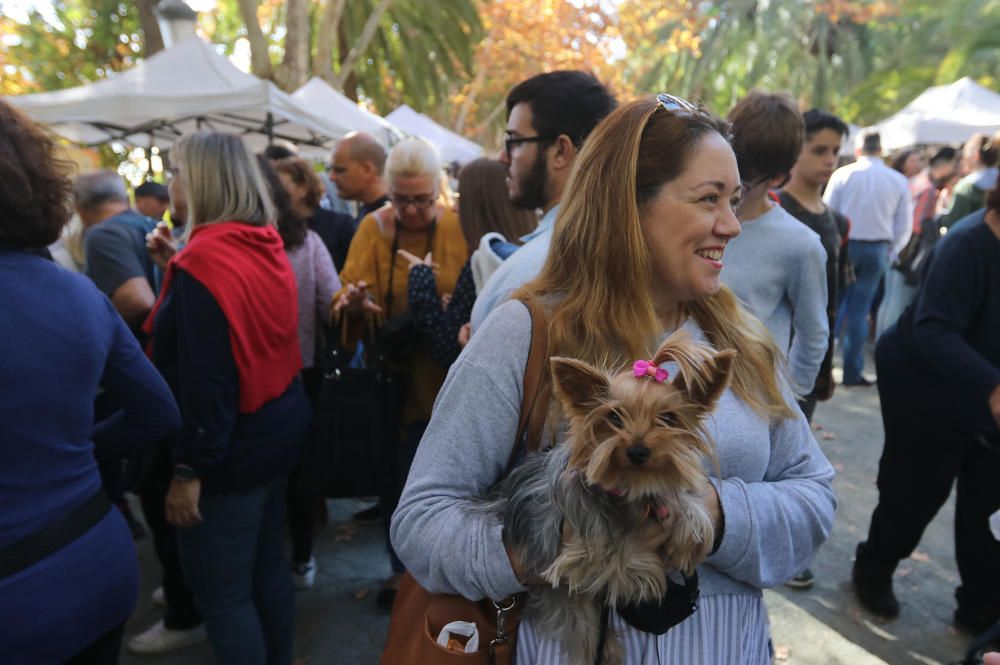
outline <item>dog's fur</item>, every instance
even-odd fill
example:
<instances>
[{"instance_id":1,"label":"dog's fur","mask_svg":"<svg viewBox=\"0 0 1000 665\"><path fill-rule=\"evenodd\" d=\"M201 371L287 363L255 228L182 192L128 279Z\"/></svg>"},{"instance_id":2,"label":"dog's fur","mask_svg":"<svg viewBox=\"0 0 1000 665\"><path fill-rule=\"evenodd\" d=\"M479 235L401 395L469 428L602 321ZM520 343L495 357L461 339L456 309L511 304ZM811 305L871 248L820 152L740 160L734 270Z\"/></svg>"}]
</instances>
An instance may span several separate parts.
<instances>
[{"instance_id":1,"label":"dog's fur","mask_svg":"<svg viewBox=\"0 0 1000 665\"><path fill-rule=\"evenodd\" d=\"M655 353L653 363L676 362L681 372L674 380L659 383L648 377L634 377L632 370L605 372L575 359L551 358L553 391L569 420L568 442L530 457L502 483L490 509L503 514L506 544L519 556L525 575L546 580L551 586L532 587L525 611L540 632L559 641L573 665L589 665L595 662L602 605L616 606L660 600L667 590L669 571L691 572L709 555L715 531L702 498L707 489L706 459L717 462L715 447L704 427L704 420L730 382L735 351L717 351L680 331L670 336ZM624 660L620 642L609 631L602 663L616 665Z\"/></svg>"}]
</instances>

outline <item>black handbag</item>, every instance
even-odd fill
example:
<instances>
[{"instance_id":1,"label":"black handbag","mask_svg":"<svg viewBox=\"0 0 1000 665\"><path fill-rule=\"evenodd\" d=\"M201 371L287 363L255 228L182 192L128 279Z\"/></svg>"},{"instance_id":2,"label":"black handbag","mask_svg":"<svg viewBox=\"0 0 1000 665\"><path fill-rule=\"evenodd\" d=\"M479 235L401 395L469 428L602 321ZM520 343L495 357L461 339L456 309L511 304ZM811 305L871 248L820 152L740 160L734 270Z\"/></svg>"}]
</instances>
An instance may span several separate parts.
<instances>
[{"instance_id":1,"label":"black handbag","mask_svg":"<svg viewBox=\"0 0 1000 665\"><path fill-rule=\"evenodd\" d=\"M402 404L409 384L408 375L393 368L383 355L374 352L370 336L364 367L352 366L353 352L337 344L323 353L318 364L321 369L316 392L315 424L312 437L306 443L297 479L297 490L304 495L343 498L380 495L392 472L391 461L400 440Z\"/></svg>"},{"instance_id":2,"label":"black handbag","mask_svg":"<svg viewBox=\"0 0 1000 665\"><path fill-rule=\"evenodd\" d=\"M936 244L940 240L941 226L938 219L928 217L921 221L921 232L913 234L907 244L899 254L892 267L903 274L905 283L909 286L918 286L923 272Z\"/></svg>"}]
</instances>

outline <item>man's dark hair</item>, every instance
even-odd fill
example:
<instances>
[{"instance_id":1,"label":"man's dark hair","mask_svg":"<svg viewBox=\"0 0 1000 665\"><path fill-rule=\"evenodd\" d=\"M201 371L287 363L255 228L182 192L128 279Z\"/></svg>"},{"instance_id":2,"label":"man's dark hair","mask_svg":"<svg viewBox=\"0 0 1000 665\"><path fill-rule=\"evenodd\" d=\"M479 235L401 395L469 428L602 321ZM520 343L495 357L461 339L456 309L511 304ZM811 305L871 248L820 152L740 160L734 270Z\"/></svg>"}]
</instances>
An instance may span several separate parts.
<instances>
[{"instance_id":1,"label":"man's dark hair","mask_svg":"<svg viewBox=\"0 0 1000 665\"><path fill-rule=\"evenodd\" d=\"M945 146L936 151L929 161L929 166L934 167L945 163L954 162L958 155L958 151L951 147Z\"/></svg>"},{"instance_id":2,"label":"man's dark hair","mask_svg":"<svg viewBox=\"0 0 1000 665\"><path fill-rule=\"evenodd\" d=\"M869 132L862 135L861 148L861 153L868 155L872 155L880 153L882 149L881 142L881 138L879 132Z\"/></svg>"},{"instance_id":3,"label":"man's dark hair","mask_svg":"<svg viewBox=\"0 0 1000 665\"><path fill-rule=\"evenodd\" d=\"M521 82L511 90L506 99L508 117L516 105L526 103L530 105L533 128L539 136L555 138L564 134L579 148L594 127L616 107L617 103L610 91L593 75L581 71L563 70L538 75Z\"/></svg>"},{"instance_id":4,"label":"man's dark hair","mask_svg":"<svg viewBox=\"0 0 1000 665\"><path fill-rule=\"evenodd\" d=\"M169 202L169 197L167 188L162 184L154 182L145 182L134 189L134 195L136 199L144 197L154 198L162 202Z\"/></svg>"},{"instance_id":5,"label":"man's dark hair","mask_svg":"<svg viewBox=\"0 0 1000 665\"><path fill-rule=\"evenodd\" d=\"M847 124L838 117L832 114L816 108L813 108L802 114L805 125L805 134L807 141L814 134L824 129L830 129L836 132L843 138L849 134L849 128Z\"/></svg>"},{"instance_id":6,"label":"man's dark hair","mask_svg":"<svg viewBox=\"0 0 1000 665\"><path fill-rule=\"evenodd\" d=\"M732 146L737 159L741 178L745 183L756 184L764 180L788 175L800 156L804 133L803 118L790 95L753 91L737 103L730 112L728 118L732 126Z\"/></svg>"},{"instance_id":7,"label":"man's dark hair","mask_svg":"<svg viewBox=\"0 0 1000 665\"><path fill-rule=\"evenodd\" d=\"M263 155L267 160L276 161L290 157L295 157L298 155L293 151L285 146L277 144L270 144L263 150Z\"/></svg>"}]
</instances>

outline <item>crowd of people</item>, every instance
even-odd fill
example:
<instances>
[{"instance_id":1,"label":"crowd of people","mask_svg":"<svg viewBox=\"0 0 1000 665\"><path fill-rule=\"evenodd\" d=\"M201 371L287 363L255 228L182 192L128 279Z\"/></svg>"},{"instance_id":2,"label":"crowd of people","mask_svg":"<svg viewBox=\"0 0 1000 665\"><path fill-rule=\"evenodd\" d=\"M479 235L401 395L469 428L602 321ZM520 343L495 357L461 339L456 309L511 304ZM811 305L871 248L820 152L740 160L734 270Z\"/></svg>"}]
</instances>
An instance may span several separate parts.
<instances>
[{"instance_id":1,"label":"crowd of people","mask_svg":"<svg viewBox=\"0 0 1000 665\"><path fill-rule=\"evenodd\" d=\"M834 470L812 435L810 420L836 387L834 348L842 350L842 385L861 390L877 384L885 430L877 506L853 567L853 589L864 608L887 619L899 614L893 571L913 551L957 479L955 624L975 634L1000 621L1000 547L988 524L1000 506L1000 136L973 135L961 149L911 150L885 158L878 133L861 136L855 162L838 165L848 125L824 109L802 112L788 95L752 91L723 117L668 93L622 104L590 73L559 71L528 78L508 93L506 134L498 159L472 160L457 173L457 204L435 147L416 136L387 147L360 131L337 141L326 174L281 144L254 155L239 136L204 130L181 137L170 147L166 185L147 181L130 193L113 170L75 175L46 131L0 101L0 303L8 323L0 329L0 367L6 387L0 413L7 455L0 477L0 651L10 663L116 664L139 584L134 539L150 535L163 577L153 597L164 617L127 641L131 652L156 655L207 641L220 664L291 664L295 593L316 583L315 531L325 520L325 496L309 489L310 453L335 442L324 429L323 375L350 369L394 377L379 413L378 500L354 519L382 525L392 572L374 601L389 613L406 578L431 592L501 600L537 584L494 514L475 509L516 461L534 327L546 328L546 353L619 369L647 357L674 331L736 354L732 380L704 428L719 449L704 505L715 526L711 554L701 567L698 611L663 634L649 634L641 617L611 608L607 626L622 638L625 665L665 662L769 664L774 656L761 589L782 584L806 589L815 581L809 565L835 523ZM569 662L562 645L527 619L517 631L516 661L544 665ZM552 447L566 440L566 413L546 403L543 442ZM876 378L865 372L865 346L874 336ZM127 491L138 495L143 520L129 510Z\"/></svg>"}]
</instances>

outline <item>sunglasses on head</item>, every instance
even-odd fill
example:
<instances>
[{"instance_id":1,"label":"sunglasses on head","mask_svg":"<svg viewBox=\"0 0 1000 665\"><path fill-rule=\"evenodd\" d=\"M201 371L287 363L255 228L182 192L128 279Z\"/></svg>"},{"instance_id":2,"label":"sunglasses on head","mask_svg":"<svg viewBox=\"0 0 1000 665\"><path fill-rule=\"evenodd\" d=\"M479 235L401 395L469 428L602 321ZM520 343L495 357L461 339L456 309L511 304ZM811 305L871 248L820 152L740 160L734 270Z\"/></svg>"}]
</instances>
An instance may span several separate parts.
<instances>
[{"instance_id":1,"label":"sunglasses on head","mask_svg":"<svg viewBox=\"0 0 1000 665\"><path fill-rule=\"evenodd\" d=\"M675 115L684 116L690 115L701 112L698 107L685 99L665 93L661 93L656 96L656 100L659 107Z\"/></svg>"}]
</instances>

